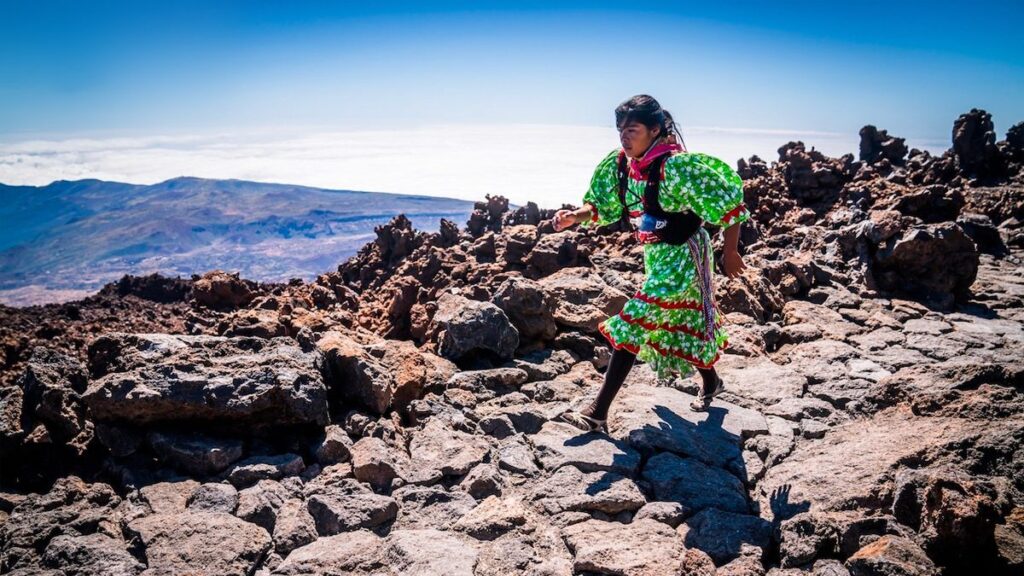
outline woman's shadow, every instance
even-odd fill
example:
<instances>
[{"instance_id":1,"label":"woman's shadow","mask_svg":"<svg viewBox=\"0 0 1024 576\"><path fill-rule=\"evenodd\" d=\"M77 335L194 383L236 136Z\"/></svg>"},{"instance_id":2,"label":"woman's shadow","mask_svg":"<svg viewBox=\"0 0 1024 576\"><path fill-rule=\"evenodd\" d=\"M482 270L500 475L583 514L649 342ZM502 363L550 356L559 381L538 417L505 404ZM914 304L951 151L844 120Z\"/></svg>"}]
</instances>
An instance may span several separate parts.
<instances>
[{"instance_id":1,"label":"woman's shadow","mask_svg":"<svg viewBox=\"0 0 1024 576\"><path fill-rule=\"evenodd\" d=\"M640 452L641 460L633 479L639 481L649 460L658 454L669 452L684 459L692 458L701 464L690 468L709 472L697 478L683 471L681 465L677 476L670 469L668 482L679 484L679 489L668 488L659 500L679 502L685 512L684 524L694 520L696 515L710 508L716 508L707 495L726 488L707 484L717 480L735 486L724 473L733 475L743 486L742 493L747 505L742 529L737 529L736 523L727 521L738 517L726 515L704 514L700 529L687 532L685 546L701 548L709 537L716 541L716 557L737 557L745 543L763 547L769 539L769 549L777 545L780 525L783 521L810 508L809 502L789 502L789 485L777 487L770 497L771 522L761 517L761 505L749 495L755 483L748 473L743 457L743 438L723 427L728 411L725 407L713 406L701 413L687 411L685 417L662 404L656 404L650 409L657 418L632 429L615 431L621 442ZM587 486L585 494L596 495L610 488L621 476L608 471ZM565 444L579 446L603 437L595 433L586 433L567 439ZM629 468L632 455L620 454L613 459L612 468ZM650 502L659 499L649 488L645 495ZM733 498L732 513L740 513Z\"/></svg>"}]
</instances>

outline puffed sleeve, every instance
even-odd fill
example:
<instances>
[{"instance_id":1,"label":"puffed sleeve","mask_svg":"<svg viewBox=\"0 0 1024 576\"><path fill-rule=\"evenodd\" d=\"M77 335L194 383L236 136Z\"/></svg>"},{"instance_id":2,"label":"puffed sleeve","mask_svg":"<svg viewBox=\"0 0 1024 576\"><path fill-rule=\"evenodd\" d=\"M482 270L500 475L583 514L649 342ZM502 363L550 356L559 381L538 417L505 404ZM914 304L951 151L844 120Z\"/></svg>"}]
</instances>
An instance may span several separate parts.
<instances>
[{"instance_id":1,"label":"puffed sleeve","mask_svg":"<svg viewBox=\"0 0 1024 576\"><path fill-rule=\"evenodd\" d=\"M702 153L680 153L670 157L664 164L664 185L658 198L665 210L677 212L686 209L691 210L708 223L725 228L749 220L751 216L743 201L743 187L741 177L727 164L718 158Z\"/></svg>"},{"instance_id":2,"label":"puffed sleeve","mask_svg":"<svg viewBox=\"0 0 1024 576\"><path fill-rule=\"evenodd\" d=\"M583 203L592 207L592 219L581 223L583 227L608 225L619 220L622 214L622 205L618 196L618 159L619 151L617 148L607 155L598 165L592 177L590 186L583 199Z\"/></svg>"}]
</instances>

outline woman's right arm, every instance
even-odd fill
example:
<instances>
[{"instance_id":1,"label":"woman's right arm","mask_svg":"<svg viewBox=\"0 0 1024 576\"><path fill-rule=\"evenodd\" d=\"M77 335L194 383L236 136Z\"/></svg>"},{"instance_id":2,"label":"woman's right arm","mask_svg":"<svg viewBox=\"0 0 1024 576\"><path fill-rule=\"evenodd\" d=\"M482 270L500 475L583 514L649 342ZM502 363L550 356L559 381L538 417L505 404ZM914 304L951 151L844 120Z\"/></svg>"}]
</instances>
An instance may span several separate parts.
<instances>
[{"instance_id":1,"label":"woman's right arm","mask_svg":"<svg viewBox=\"0 0 1024 576\"><path fill-rule=\"evenodd\" d=\"M592 205L586 204L581 208L574 210L558 210L555 214L553 220L553 226L556 231L560 231L566 229L579 223L592 220L594 212Z\"/></svg>"},{"instance_id":2,"label":"woman's right arm","mask_svg":"<svg viewBox=\"0 0 1024 576\"><path fill-rule=\"evenodd\" d=\"M552 222L555 229L560 231L577 224L582 224L587 227L607 225L620 219L622 211L622 206L618 198L617 187L618 187L617 164L619 149L611 151L598 165L592 177L590 185L584 196L582 208L574 210L559 210L555 215Z\"/></svg>"}]
</instances>

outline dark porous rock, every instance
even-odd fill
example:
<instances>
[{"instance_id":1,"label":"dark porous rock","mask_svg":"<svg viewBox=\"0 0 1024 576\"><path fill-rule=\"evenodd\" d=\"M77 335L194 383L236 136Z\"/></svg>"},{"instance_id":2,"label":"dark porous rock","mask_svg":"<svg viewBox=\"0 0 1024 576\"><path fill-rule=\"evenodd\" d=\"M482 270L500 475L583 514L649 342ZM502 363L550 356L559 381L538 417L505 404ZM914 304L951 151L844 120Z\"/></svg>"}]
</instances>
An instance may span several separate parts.
<instances>
[{"instance_id":1,"label":"dark porous rock","mask_svg":"<svg viewBox=\"0 0 1024 576\"><path fill-rule=\"evenodd\" d=\"M363 528L372 528L394 520L398 512L398 504L394 498L376 494L366 485L350 478L345 478L307 490L307 509L314 519L317 531L321 536L326 536Z\"/></svg>"},{"instance_id":2,"label":"dark porous rock","mask_svg":"<svg viewBox=\"0 0 1024 576\"><path fill-rule=\"evenodd\" d=\"M477 541L465 535L456 532L431 529L393 530L386 539L383 552L383 561L394 573L429 576L473 576L479 553Z\"/></svg>"},{"instance_id":3,"label":"dark porous rock","mask_svg":"<svg viewBox=\"0 0 1024 576\"><path fill-rule=\"evenodd\" d=\"M518 331L521 338L529 340L549 340L557 334L557 328L553 315L555 307L554 300L537 282L521 277L512 277L499 286L492 299L495 305L502 309Z\"/></svg>"},{"instance_id":4,"label":"dark porous rock","mask_svg":"<svg viewBox=\"0 0 1024 576\"><path fill-rule=\"evenodd\" d=\"M501 475L495 465L490 463L482 463L477 465L469 471L459 484L459 488L465 491L477 499L482 499L492 495L501 495L502 483Z\"/></svg>"},{"instance_id":5,"label":"dark porous rock","mask_svg":"<svg viewBox=\"0 0 1024 576\"><path fill-rule=\"evenodd\" d=\"M527 254L531 251L538 239L538 232L537 227L533 225L524 224L505 228L504 232L501 236L504 245L503 256L505 261L510 264L522 264Z\"/></svg>"},{"instance_id":6,"label":"dark porous rock","mask_svg":"<svg viewBox=\"0 0 1024 576\"><path fill-rule=\"evenodd\" d=\"M237 489L229 483L205 483L196 488L188 500L187 507L192 509L216 512L234 513L238 505L239 497Z\"/></svg>"},{"instance_id":7,"label":"dark porous rock","mask_svg":"<svg viewBox=\"0 0 1024 576\"><path fill-rule=\"evenodd\" d=\"M771 524L760 517L723 511L713 508L708 508L689 518L678 530L687 548L697 548L707 553L719 565L729 562L743 553L746 545L765 549L770 542L772 531Z\"/></svg>"},{"instance_id":8,"label":"dark porous rock","mask_svg":"<svg viewBox=\"0 0 1024 576\"><path fill-rule=\"evenodd\" d=\"M807 510L831 511L852 509L882 511L888 507L894 490L892 470L902 462L912 462L920 458L931 458L934 462L947 453L945 447L958 445L968 439L976 438L984 431L1002 436L1013 435L1014 423L997 423L950 417L917 418L905 407L895 407L880 412L867 419L854 421L833 427L822 440L799 444L781 463L770 468L757 486L763 514L773 516L780 521ZM775 502L772 497L781 490L786 494L786 502Z\"/></svg>"},{"instance_id":9,"label":"dark porous rock","mask_svg":"<svg viewBox=\"0 0 1024 576\"><path fill-rule=\"evenodd\" d=\"M261 480L256 485L240 491L238 495L238 505L234 513L238 517L262 527L272 534L278 513L286 501L293 497L293 492L277 481L271 480Z\"/></svg>"},{"instance_id":10,"label":"dark porous rock","mask_svg":"<svg viewBox=\"0 0 1024 576\"><path fill-rule=\"evenodd\" d=\"M237 439L211 437L200 434L151 432L148 436L148 441L153 450L162 461L186 473L203 476L213 475L223 471L243 456L243 442Z\"/></svg>"},{"instance_id":11,"label":"dark porous rock","mask_svg":"<svg viewBox=\"0 0 1024 576\"><path fill-rule=\"evenodd\" d=\"M539 471L534 452L529 443L521 433L501 440L498 445L497 454L497 463L499 468L510 472L516 475L531 477L536 475Z\"/></svg>"},{"instance_id":12,"label":"dark porous rock","mask_svg":"<svg viewBox=\"0 0 1024 576\"><path fill-rule=\"evenodd\" d=\"M437 310L431 322L430 332L435 335L438 345L438 352L441 356L454 360L458 360L474 354L491 354L500 358L510 358L519 344L519 333L500 308L488 302L479 302L451 293L446 293L437 301Z\"/></svg>"},{"instance_id":13,"label":"dark porous rock","mask_svg":"<svg viewBox=\"0 0 1024 576\"><path fill-rule=\"evenodd\" d=\"M126 532L138 540L147 561L148 571L158 574L182 574L199 571L226 576L249 576L271 547L271 539L266 530L229 514L195 511L176 514L156 514L137 519L127 523Z\"/></svg>"},{"instance_id":14,"label":"dark porous rock","mask_svg":"<svg viewBox=\"0 0 1024 576\"><path fill-rule=\"evenodd\" d=\"M715 508L720 510L745 514L751 511L743 482L725 470L708 466L695 458L683 458L665 451L649 459L643 469L642 476L651 486L655 498L662 501L679 502L694 512L708 508Z\"/></svg>"},{"instance_id":15,"label":"dark porous rock","mask_svg":"<svg viewBox=\"0 0 1024 576\"><path fill-rule=\"evenodd\" d=\"M525 263L529 266L532 273L539 277L547 276L562 269L577 266L579 262L579 252L576 240L577 232L566 231L557 233L543 235L535 245L525 259Z\"/></svg>"},{"instance_id":16,"label":"dark porous rock","mask_svg":"<svg viewBox=\"0 0 1024 576\"><path fill-rule=\"evenodd\" d=\"M716 576L717 573L714 562L711 557L704 552L696 548L687 548L683 557L679 574L687 576Z\"/></svg>"},{"instance_id":17,"label":"dark porous rock","mask_svg":"<svg viewBox=\"0 0 1024 576\"><path fill-rule=\"evenodd\" d=\"M996 525L994 532L994 538L996 545L998 558L1003 562L1007 569L1019 571L1024 570L1024 508L1016 507L1006 518L1006 523Z\"/></svg>"},{"instance_id":18,"label":"dark porous rock","mask_svg":"<svg viewBox=\"0 0 1024 576\"><path fill-rule=\"evenodd\" d=\"M81 394L85 392L88 385L88 375L84 367L77 359L47 348L37 346L33 350L25 371L16 383L23 390L23 416L29 420L21 424L23 428L30 429L33 420L43 422L54 441L63 443L82 433L86 426L85 408L81 401Z\"/></svg>"},{"instance_id":19,"label":"dark porous rock","mask_svg":"<svg viewBox=\"0 0 1024 576\"><path fill-rule=\"evenodd\" d=\"M645 505L646 501L643 494L632 479L612 472L596 472L586 473L573 466L562 466L550 476L538 482L530 494L530 499L534 501L550 515L554 515L567 511L601 512L612 515L625 511L636 511Z\"/></svg>"},{"instance_id":20,"label":"dark porous rock","mask_svg":"<svg viewBox=\"0 0 1024 576\"><path fill-rule=\"evenodd\" d=\"M38 563L38 555L52 539L62 535L79 536L100 533L114 536L120 534L119 519L116 510L121 500L110 486L105 484L88 484L76 477L70 476L57 480L47 493L29 495L12 509L9 516L0 526L0 571L16 566Z\"/></svg>"},{"instance_id":21,"label":"dark porous rock","mask_svg":"<svg viewBox=\"0 0 1024 576\"><path fill-rule=\"evenodd\" d=\"M200 305L216 309L231 309L244 306L251 302L256 295L255 291L256 287L252 281L240 279L239 273L229 273L218 270L205 273L200 277L193 277L192 290L192 298Z\"/></svg>"},{"instance_id":22,"label":"dark porous rock","mask_svg":"<svg viewBox=\"0 0 1024 576\"><path fill-rule=\"evenodd\" d=\"M953 149L959 168L963 173L973 176L983 177L997 175L1003 168L1003 163L996 146L996 135L990 113L980 109L972 109L968 112L961 115L954 121L953 132Z\"/></svg>"},{"instance_id":23,"label":"dark porous rock","mask_svg":"<svg viewBox=\"0 0 1024 576\"><path fill-rule=\"evenodd\" d=\"M271 573L275 576L307 576L325 574L365 574L359 568L364 566L369 570L373 566L379 565L380 551L383 540L377 535L367 530L358 530L337 535L322 537L292 551Z\"/></svg>"},{"instance_id":24,"label":"dark porous rock","mask_svg":"<svg viewBox=\"0 0 1024 576\"><path fill-rule=\"evenodd\" d=\"M545 469L554 470L565 465L572 465L586 472L605 471L614 472L624 475L632 475L640 465L640 456L638 452L623 441L613 439L597 433L584 433L569 424L550 421L545 423L539 432L530 438L539 461Z\"/></svg>"},{"instance_id":25,"label":"dark porous rock","mask_svg":"<svg viewBox=\"0 0 1024 576\"><path fill-rule=\"evenodd\" d=\"M493 540L527 522L527 510L521 500L515 497L502 499L495 496L490 496L461 517L453 526L455 530L460 531L480 540Z\"/></svg>"},{"instance_id":26,"label":"dark porous rock","mask_svg":"<svg viewBox=\"0 0 1024 576\"><path fill-rule=\"evenodd\" d=\"M908 150L904 139L888 135L887 130L878 130L875 126L867 125L860 129L859 160L869 163L873 163L883 158L888 160L895 165L902 165L905 161Z\"/></svg>"},{"instance_id":27,"label":"dark porous rock","mask_svg":"<svg viewBox=\"0 0 1024 576\"><path fill-rule=\"evenodd\" d=\"M553 296L555 303L554 319L558 324L571 328L578 328L596 332L598 324L609 316L619 312L629 298L622 292L610 286L595 272L587 268L578 267L563 269L543 279L540 283L544 290Z\"/></svg>"},{"instance_id":28,"label":"dark porous rock","mask_svg":"<svg viewBox=\"0 0 1024 576\"><path fill-rule=\"evenodd\" d=\"M666 524L674 528L680 525L689 514L687 510L682 504L675 502L652 501L643 505L636 513L633 519L634 521L646 518L652 519Z\"/></svg>"},{"instance_id":29,"label":"dark porous rock","mask_svg":"<svg viewBox=\"0 0 1024 576\"><path fill-rule=\"evenodd\" d=\"M303 460L300 456L293 454L281 454L270 456L254 456L238 462L232 468L228 474L228 481L238 488L244 488L265 479L277 480L287 476L294 476L299 474L305 467Z\"/></svg>"},{"instance_id":30,"label":"dark porous rock","mask_svg":"<svg viewBox=\"0 0 1024 576\"><path fill-rule=\"evenodd\" d=\"M286 555L293 550L306 545L316 540L318 536L316 529L315 521L309 512L305 502L297 498L293 498L283 503L278 511L272 534L275 549L279 554Z\"/></svg>"},{"instance_id":31,"label":"dark porous rock","mask_svg":"<svg viewBox=\"0 0 1024 576\"><path fill-rule=\"evenodd\" d=\"M350 457L350 449L353 444L352 440L344 429L340 426L333 424L326 427L323 434L323 438L318 441L314 448L315 457L322 466L327 466L348 461Z\"/></svg>"},{"instance_id":32,"label":"dark porous rock","mask_svg":"<svg viewBox=\"0 0 1024 576\"><path fill-rule=\"evenodd\" d=\"M969 213L963 213L955 221L975 243L980 252L996 256L1004 256L1009 252L998 229L989 216L983 214Z\"/></svg>"},{"instance_id":33,"label":"dark porous rock","mask_svg":"<svg viewBox=\"0 0 1024 576\"><path fill-rule=\"evenodd\" d=\"M193 480L178 481L161 482L141 487L138 492L141 500L147 504L153 513L175 513L184 511L189 501L200 484Z\"/></svg>"},{"instance_id":34,"label":"dark porous rock","mask_svg":"<svg viewBox=\"0 0 1024 576\"><path fill-rule=\"evenodd\" d=\"M672 528L653 520L640 520L627 524L597 520L587 520L562 529L563 538L574 555L573 569L577 572L588 572L634 576L678 576L685 548L682 540Z\"/></svg>"},{"instance_id":35,"label":"dark porous rock","mask_svg":"<svg viewBox=\"0 0 1024 576\"><path fill-rule=\"evenodd\" d=\"M98 440L112 455L120 458L128 456L136 452L145 439L145 435L136 427L119 425L105 422L97 422L94 429Z\"/></svg>"},{"instance_id":36,"label":"dark porous rock","mask_svg":"<svg viewBox=\"0 0 1024 576\"><path fill-rule=\"evenodd\" d=\"M302 351L293 341L282 338L271 339L147 334L109 334L94 341L90 347L90 370L101 377L91 383L83 397L92 417L98 420L144 424L159 422L202 422L211 424L269 426L295 424L326 424L328 417L326 389L318 368L319 355Z\"/></svg>"},{"instance_id":37,"label":"dark porous rock","mask_svg":"<svg viewBox=\"0 0 1024 576\"><path fill-rule=\"evenodd\" d=\"M467 493L460 490L448 490L439 485L429 486L408 485L398 488L392 492L392 496L398 504L399 512L394 524L393 529L424 529L428 528L447 529L476 506L476 500Z\"/></svg>"},{"instance_id":38,"label":"dark porous rock","mask_svg":"<svg viewBox=\"0 0 1024 576\"><path fill-rule=\"evenodd\" d=\"M913 294L929 298L937 305L950 306L955 299L963 300L968 297L970 287L977 277L979 258L977 247L957 224L947 223L914 226L887 241L876 253L872 265L872 272L880 287L886 290Z\"/></svg>"},{"instance_id":39,"label":"dark porous rock","mask_svg":"<svg viewBox=\"0 0 1024 576\"><path fill-rule=\"evenodd\" d=\"M380 489L385 489L391 486L392 480L400 477L406 472L407 456L386 444L382 439L373 437L364 437L355 443L350 450L353 473L356 479L370 484Z\"/></svg>"},{"instance_id":40,"label":"dark porous rock","mask_svg":"<svg viewBox=\"0 0 1024 576\"><path fill-rule=\"evenodd\" d=\"M779 365L765 358L743 358L725 354L715 366L726 385L726 391L730 394L767 406L784 399L802 396L807 388L807 378L789 366Z\"/></svg>"},{"instance_id":41,"label":"dark porous rock","mask_svg":"<svg viewBox=\"0 0 1024 576\"><path fill-rule=\"evenodd\" d=\"M467 390L475 393L479 393L485 390L501 391L517 388L528 380L528 373L523 369L506 367L483 370L470 370L457 372L447 381L447 388Z\"/></svg>"},{"instance_id":42,"label":"dark porous rock","mask_svg":"<svg viewBox=\"0 0 1024 576\"><path fill-rule=\"evenodd\" d=\"M568 372L578 360L567 350L555 350L545 349L524 355L513 360L511 366L524 370L528 376L528 381L551 380Z\"/></svg>"},{"instance_id":43,"label":"dark porous rock","mask_svg":"<svg viewBox=\"0 0 1024 576\"><path fill-rule=\"evenodd\" d=\"M705 412L693 412L689 406L694 397L674 389L636 382L625 386L616 401L618 406L610 414L609 427L613 435L627 435L630 446L647 451L668 451L695 458L713 467L726 468L736 475L744 475L741 452L743 441L768 432L768 425L764 414L716 399L711 409Z\"/></svg>"},{"instance_id":44,"label":"dark porous rock","mask_svg":"<svg viewBox=\"0 0 1024 576\"><path fill-rule=\"evenodd\" d=\"M914 541L904 537L885 535L860 549L846 561L845 565L849 569L851 576L936 576L941 573L932 561Z\"/></svg>"},{"instance_id":45,"label":"dark porous rock","mask_svg":"<svg viewBox=\"0 0 1024 576\"><path fill-rule=\"evenodd\" d=\"M440 386L455 372L456 367L448 361L435 355L419 350L413 343L405 341L381 341L369 344L362 344L340 332L332 331L325 334L316 344L324 356L325 375L331 392L333 402L337 405L353 400L376 414L382 414L391 408L402 409L411 402L422 397L426 389Z\"/></svg>"},{"instance_id":46,"label":"dark porous rock","mask_svg":"<svg viewBox=\"0 0 1024 576\"><path fill-rule=\"evenodd\" d=\"M975 569L995 572L999 569L994 563L996 545L993 537L995 525L1000 518L997 487L978 479L973 479L965 473L947 469L923 470L904 469L897 474L894 499L892 509L894 515L900 522L917 530L927 555L943 566L963 570Z\"/></svg>"},{"instance_id":47,"label":"dark porous rock","mask_svg":"<svg viewBox=\"0 0 1024 576\"><path fill-rule=\"evenodd\" d=\"M124 542L104 534L96 533L84 536L59 536L50 541L45 550L42 560L45 566L60 570L65 574L73 574L77 576L136 576L147 567L128 552Z\"/></svg>"},{"instance_id":48,"label":"dark porous rock","mask_svg":"<svg viewBox=\"0 0 1024 576\"><path fill-rule=\"evenodd\" d=\"M437 471L444 476L462 476L484 459L489 452L490 446L486 439L452 429L437 419L432 419L420 430L415 432L409 446L411 470Z\"/></svg>"}]
</instances>

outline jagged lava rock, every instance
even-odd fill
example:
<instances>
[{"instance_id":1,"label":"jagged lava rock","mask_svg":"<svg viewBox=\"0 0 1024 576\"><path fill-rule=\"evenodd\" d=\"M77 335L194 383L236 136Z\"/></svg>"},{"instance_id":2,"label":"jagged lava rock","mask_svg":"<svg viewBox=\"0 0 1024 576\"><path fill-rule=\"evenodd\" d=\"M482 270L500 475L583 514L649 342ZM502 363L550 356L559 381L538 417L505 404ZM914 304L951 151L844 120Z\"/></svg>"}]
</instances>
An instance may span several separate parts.
<instances>
[{"instance_id":1,"label":"jagged lava rock","mask_svg":"<svg viewBox=\"0 0 1024 576\"><path fill-rule=\"evenodd\" d=\"M457 360L475 353L489 353L501 358L511 358L519 343L519 333L502 310L490 302L479 302L451 293L446 293L437 301L437 309L432 320L430 332L436 334L439 355L453 360Z\"/></svg>"},{"instance_id":2,"label":"jagged lava rock","mask_svg":"<svg viewBox=\"0 0 1024 576\"><path fill-rule=\"evenodd\" d=\"M110 334L97 339L90 348L90 370L98 376L83 395L91 415L100 420L146 424L156 422L203 422L225 424L268 426L295 424L326 424L328 419L326 388L318 368L319 354L303 352L292 340L281 338L270 339L150 334Z\"/></svg>"}]
</instances>

